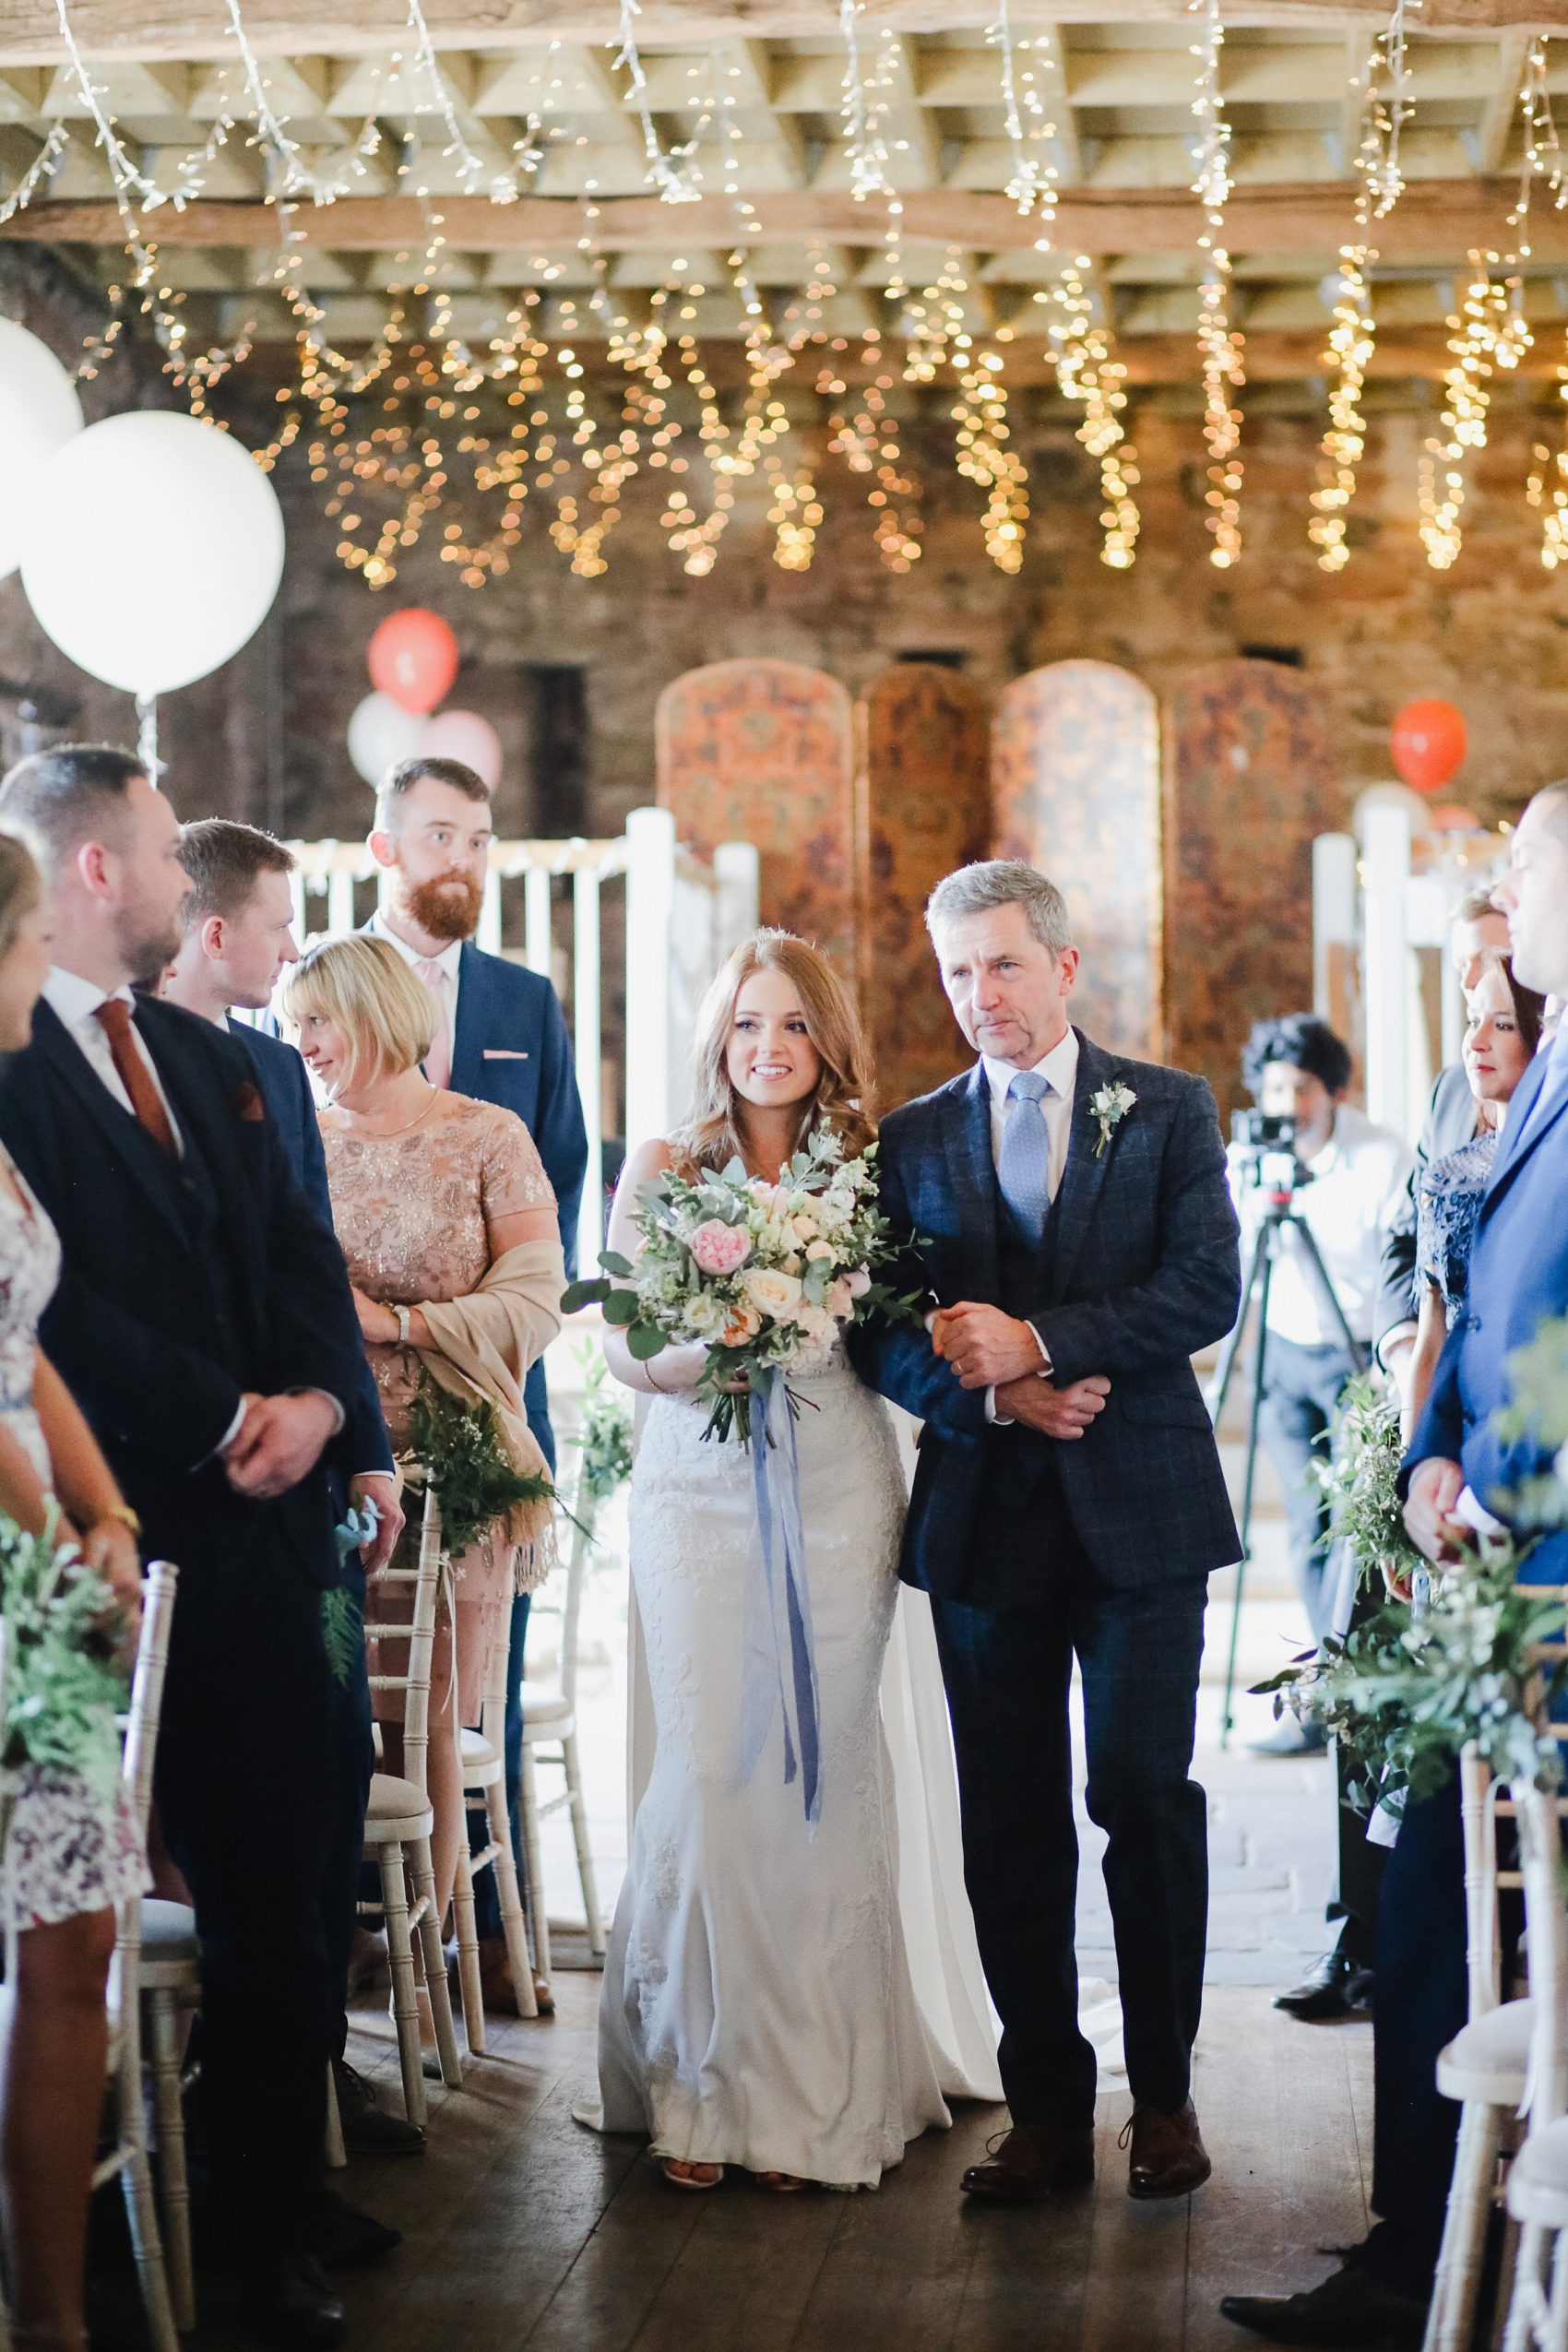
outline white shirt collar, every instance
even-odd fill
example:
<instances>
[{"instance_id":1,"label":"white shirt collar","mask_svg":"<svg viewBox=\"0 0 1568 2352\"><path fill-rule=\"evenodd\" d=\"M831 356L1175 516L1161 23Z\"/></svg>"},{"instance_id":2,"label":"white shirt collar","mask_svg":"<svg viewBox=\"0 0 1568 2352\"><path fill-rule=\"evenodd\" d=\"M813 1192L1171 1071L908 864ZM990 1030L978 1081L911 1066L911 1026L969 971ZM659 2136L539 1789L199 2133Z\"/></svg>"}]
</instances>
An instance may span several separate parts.
<instances>
[{"instance_id":1,"label":"white shirt collar","mask_svg":"<svg viewBox=\"0 0 1568 2352\"><path fill-rule=\"evenodd\" d=\"M371 927L374 934L386 940L411 965L423 959L419 951L399 936L386 921L379 908L372 917ZM448 943L433 960L447 979L457 980L463 941L458 940Z\"/></svg>"},{"instance_id":2,"label":"white shirt collar","mask_svg":"<svg viewBox=\"0 0 1568 2352\"><path fill-rule=\"evenodd\" d=\"M111 995L135 1006L134 993L127 983L113 991L105 991L97 984L59 966L52 966L42 993L65 1026L74 1028L92 1016Z\"/></svg>"},{"instance_id":3,"label":"white shirt collar","mask_svg":"<svg viewBox=\"0 0 1568 2352\"><path fill-rule=\"evenodd\" d=\"M1079 1052L1078 1038L1070 1025L1061 1040L1032 1069L1045 1077L1054 1093L1069 1103L1073 1101ZM982 1056L982 1063L993 1102L1000 1107L1006 1099L1011 1082L1019 1073L1013 1065Z\"/></svg>"}]
</instances>

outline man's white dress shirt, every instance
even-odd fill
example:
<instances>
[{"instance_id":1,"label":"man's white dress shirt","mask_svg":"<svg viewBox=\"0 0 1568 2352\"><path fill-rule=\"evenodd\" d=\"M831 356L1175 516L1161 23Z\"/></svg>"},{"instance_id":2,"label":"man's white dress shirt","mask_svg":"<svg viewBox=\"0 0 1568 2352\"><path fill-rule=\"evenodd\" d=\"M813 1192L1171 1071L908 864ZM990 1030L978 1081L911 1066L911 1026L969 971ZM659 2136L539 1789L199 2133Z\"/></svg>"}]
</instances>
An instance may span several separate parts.
<instances>
[{"instance_id":1,"label":"man's white dress shirt","mask_svg":"<svg viewBox=\"0 0 1568 2352\"><path fill-rule=\"evenodd\" d=\"M1355 1339L1370 1344L1384 1244L1391 1225L1402 1207L1414 1155L1403 1139L1347 1103L1338 1103L1329 1141L1306 1165L1312 1178L1295 1191L1292 1206L1314 1240ZM1286 1226L1270 1279L1268 1329L1302 1347L1342 1345L1342 1335L1296 1231ZM1266 1206L1259 1187L1241 1185L1234 1146L1229 1170L1247 1261Z\"/></svg>"},{"instance_id":2,"label":"man's white dress shirt","mask_svg":"<svg viewBox=\"0 0 1568 2352\"><path fill-rule=\"evenodd\" d=\"M1076 1033L1069 1027L1063 1038L1031 1069L1046 1080L1048 1090L1037 1102L1009 1096L1009 1088L1019 1071L1013 1065L981 1056L990 1096L990 1117L993 1164L1000 1168L1004 1138L1009 1120L1020 1116L1042 1119L1047 1128L1050 1150L1048 1190L1052 1206L1059 1192L1068 1155L1079 1050ZM1012 1426L1007 1417L996 1414L994 1386L985 1390L985 1418L999 1426ZM1031 1324L1042 1359L1042 1376L1051 1370L1050 1355Z\"/></svg>"}]
</instances>

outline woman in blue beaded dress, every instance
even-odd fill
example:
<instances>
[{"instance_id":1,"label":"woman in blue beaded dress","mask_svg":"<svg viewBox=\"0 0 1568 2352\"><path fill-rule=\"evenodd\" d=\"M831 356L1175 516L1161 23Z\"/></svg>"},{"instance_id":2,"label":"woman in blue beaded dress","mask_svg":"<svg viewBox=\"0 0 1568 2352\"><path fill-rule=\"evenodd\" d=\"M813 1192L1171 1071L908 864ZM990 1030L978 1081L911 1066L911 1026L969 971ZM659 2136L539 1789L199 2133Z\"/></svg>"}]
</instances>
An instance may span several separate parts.
<instances>
[{"instance_id":1,"label":"woman in blue beaded dress","mask_svg":"<svg viewBox=\"0 0 1568 2352\"><path fill-rule=\"evenodd\" d=\"M1467 997L1463 1058L1478 1110L1478 1131L1472 1140L1431 1163L1418 1179L1417 1279L1421 1303L1404 1419L1407 1439L1426 1399L1444 1340L1465 1306L1468 1266L1480 1206L1489 1186L1507 1106L1539 1042L1545 999L1514 980L1510 958L1491 961Z\"/></svg>"}]
</instances>

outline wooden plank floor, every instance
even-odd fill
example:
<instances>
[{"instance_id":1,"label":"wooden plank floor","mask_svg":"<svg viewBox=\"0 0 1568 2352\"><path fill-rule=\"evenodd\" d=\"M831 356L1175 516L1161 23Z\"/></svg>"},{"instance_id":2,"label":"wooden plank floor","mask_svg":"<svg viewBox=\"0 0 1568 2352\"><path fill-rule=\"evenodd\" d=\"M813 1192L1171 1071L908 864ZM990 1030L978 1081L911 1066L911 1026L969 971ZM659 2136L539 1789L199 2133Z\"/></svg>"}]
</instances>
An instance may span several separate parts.
<instances>
[{"instance_id":1,"label":"wooden plank floor","mask_svg":"<svg viewBox=\"0 0 1568 2352\"><path fill-rule=\"evenodd\" d=\"M1216 2308L1225 2290L1288 2293L1325 2275L1320 2249L1364 2233L1372 2037L1366 2025L1305 2028L1275 2013L1261 1990L1212 1988L1198 2049L1195 2094L1217 2174L1192 2201L1143 2207L1128 2200L1118 2135L1130 2109L1124 2088L1099 2101L1097 2186L1036 2209L979 2210L957 2193L957 2175L999 2126L998 2109L962 2108L951 2134L928 2134L875 2195L774 2197L738 2180L706 2197L671 2191L635 2141L598 2138L573 2122L570 2109L592 2079L597 1976L561 1973L555 2023L495 2025L490 2055L469 2063L462 2093L433 2092L430 2145L423 2158L355 2162L338 2183L351 2199L405 2231L398 2254L343 2281L355 2345L372 2352L1196 2352L1246 2345ZM230 2287L215 2275L202 2278L202 2343L219 2352L242 2342ZM356 2012L352 2061L395 2085L395 2053L384 2014Z\"/></svg>"}]
</instances>

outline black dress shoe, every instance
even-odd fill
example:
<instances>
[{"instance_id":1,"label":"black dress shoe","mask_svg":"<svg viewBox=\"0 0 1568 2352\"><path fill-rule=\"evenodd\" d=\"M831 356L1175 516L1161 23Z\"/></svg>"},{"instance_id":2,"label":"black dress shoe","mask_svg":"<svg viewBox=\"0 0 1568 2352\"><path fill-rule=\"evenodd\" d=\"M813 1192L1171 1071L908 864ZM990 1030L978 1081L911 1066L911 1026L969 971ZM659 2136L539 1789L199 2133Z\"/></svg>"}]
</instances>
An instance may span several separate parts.
<instances>
[{"instance_id":1,"label":"black dress shoe","mask_svg":"<svg viewBox=\"0 0 1568 2352\"><path fill-rule=\"evenodd\" d=\"M1341 2020L1356 2014L1370 2014L1373 1983L1373 1971L1337 1948L1324 1955L1308 1978L1298 1988L1276 1997L1273 2006L1306 2023Z\"/></svg>"},{"instance_id":2,"label":"black dress shoe","mask_svg":"<svg viewBox=\"0 0 1568 2352\"><path fill-rule=\"evenodd\" d=\"M357 2208L331 2190L324 2188L315 2193L303 2225L309 2253L326 2271L361 2267L393 2251L401 2242L401 2232Z\"/></svg>"},{"instance_id":3,"label":"black dress shoe","mask_svg":"<svg viewBox=\"0 0 1568 2352\"><path fill-rule=\"evenodd\" d=\"M1426 2303L1387 2288L1363 2269L1349 2264L1314 2289L1285 2299L1226 2296L1218 2308L1225 2318L1278 2346L1322 2347L1324 2352L1419 2352L1426 2330Z\"/></svg>"},{"instance_id":4,"label":"black dress shoe","mask_svg":"<svg viewBox=\"0 0 1568 2352\"><path fill-rule=\"evenodd\" d=\"M1212 2165L1201 2137L1194 2107L1190 2097L1180 2110L1169 2111L1143 2102L1136 2104L1125 2133L1130 2139L1129 2195L1141 2201L1184 2196L1205 2183L1212 2173Z\"/></svg>"},{"instance_id":5,"label":"black dress shoe","mask_svg":"<svg viewBox=\"0 0 1568 2352\"><path fill-rule=\"evenodd\" d=\"M309 2253L299 2251L276 2257L251 2269L245 2276L244 2320L253 2334L282 2352L319 2352L341 2343L344 2334L344 2309L315 2259Z\"/></svg>"},{"instance_id":6,"label":"black dress shoe","mask_svg":"<svg viewBox=\"0 0 1568 2352\"><path fill-rule=\"evenodd\" d=\"M423 2154L426 2143L423 2130L379 2108L374 2089L368 2081L342 2059L333 2061L333 2075L344 2147L352 2153L383 2156Z\"/></svg>"},{"instance_id":7,"label":"black dress shoe","mask_svg":"<svg viewBox=\"0 0 1568 2352\"><path fill-rule=\"evenodd\" d=\"M1091 2126L1075 2129L1046 2123L1014 2126L983 2162L968 2168L961 2179L963 2192L996 2202L1025 2203L1039 2201L1057 2190L1091 2183L1094 2178L1094 2133Z\"/></svg>"}]
</instances>

